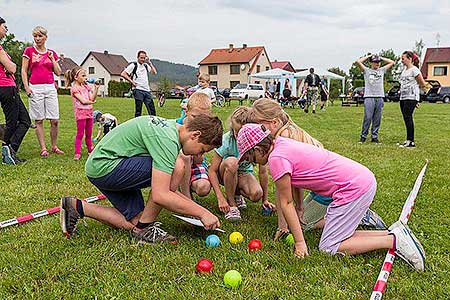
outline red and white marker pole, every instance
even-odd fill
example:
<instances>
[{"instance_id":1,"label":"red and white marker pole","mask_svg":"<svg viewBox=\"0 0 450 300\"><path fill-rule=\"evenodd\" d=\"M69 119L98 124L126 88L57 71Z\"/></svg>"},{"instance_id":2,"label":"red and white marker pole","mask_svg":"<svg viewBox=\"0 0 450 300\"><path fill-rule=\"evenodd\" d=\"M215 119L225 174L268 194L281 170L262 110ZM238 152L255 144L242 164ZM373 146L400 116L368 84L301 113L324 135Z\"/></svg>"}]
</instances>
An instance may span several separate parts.
<instances>
[{"instance_id":1,"label":"red and white marker pole","mask_svg":"<svg viewBox=\"0 0 450 300\"><path fill-rule=\"evenodd\" d=\"M395 249L389 249L387 253L383 263L382 268L379 274L371 295L370 300L381 300L386 287L387 283L395 258ZM426 169L428 163L428 159L424 166L419 174L417 178L414 186L405 202L399 219L402 223L407 224L408 221L415 204L416 198L420 188Z\"/></svg>"},{"instance_id":2,"label":"red and white marker pole","mask_svg":"<svg viewBox=\"0 0 450 300\"><path fill-rule=\"evenodd\" d=\"M7 220L0 222L0 229L15 225L21 224L41 217L54 214L59 212L60 211L60 207L58 206L56 207L55 207L40 211L30 214ZM81 200L89 203L104 199L107 198L102 194L99 195L90 197L83 199Z\"/></svg>"}]
</instances>

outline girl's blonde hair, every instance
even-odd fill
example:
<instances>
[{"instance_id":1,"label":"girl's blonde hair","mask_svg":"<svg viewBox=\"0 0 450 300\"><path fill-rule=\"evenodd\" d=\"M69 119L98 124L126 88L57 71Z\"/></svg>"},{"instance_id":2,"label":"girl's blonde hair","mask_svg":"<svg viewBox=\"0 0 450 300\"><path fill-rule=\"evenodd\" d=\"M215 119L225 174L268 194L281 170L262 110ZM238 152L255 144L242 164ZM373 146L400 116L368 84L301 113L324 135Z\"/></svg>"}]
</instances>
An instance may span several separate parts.
<instances>
[{"instance_id":1,"label":"girl's blonde hair","mask_svg":"<svg viewBox=\"0 0 450 300\"><path fill-rule=\"evenodd\" d=\"M278 103L270 99L266 98L262 98L255 101L252 107L251 112L248 117L248 121L251 122L258 123L262 121L270 121L274 119L281 120L282 126L277 132L274 137L277 137L281 135L281 133L287 130L289 138L305 143L313 145L318 147L323 148L323 146L318 140L314 138L304 130L294 123L290 117L282 108Z\"/></svg>"},{"instance_id":2,"label":"girl's blonde hair","mask_svg":"<svg viewBox=\"0 0 450 300\"><path fill-rule=\"evenodd\" d=\"M199 80L203 80L207 82L210 82L210 75L206 73L201 73L198 77Z\"/></svg>"},{"instance_id":3,"label":"girl's blonde hair","mask_svg":"<svg viewBox=\"0 0 450 300\"><path fill-rule=\"evenodd\" d=\"M228 119L229 129L235 138L237 134L236 129L238 129L233 126L235 124L242 126L248 123L248 118L251 111L250 107L244 106L238 106L233 112Z\"/></svg>"},{"instance_id":4,"label":"girl's blonde hair","mask_svg":"<svg viewBox=\"0 0 450 300\"><path fill-rule=\"evenodd\" d=\"M67 70L64 75L65 79L65 87L69 87L75 81L75 77L83 70L80 66L77 66L70 70Z\"/></svg>"},{"instance_id":5,"label":"girl's blonde hair","mask_svg":"<svg viewBox=\"0 0 450 300\"><path fill-rule=\"evenodd\" d=\"M206 94L198 92L193 94L189 97L186 107L188 111L192 111L193 109L197 109L206 112L210 113L212 108L211 102L209 98Z\"/></svg>"},{"instance_id":6,"label":"girl's blonde hair","mask_svg":"<svg viewBox=\"0 0 450 300\"><path fill-rule=\"evenodd\" d=\"M48 30L41 26L37 26L33 29L32 34L33 36L37 34L40 34L46 36L48 35Z\"/></svg>"}]
</instances>

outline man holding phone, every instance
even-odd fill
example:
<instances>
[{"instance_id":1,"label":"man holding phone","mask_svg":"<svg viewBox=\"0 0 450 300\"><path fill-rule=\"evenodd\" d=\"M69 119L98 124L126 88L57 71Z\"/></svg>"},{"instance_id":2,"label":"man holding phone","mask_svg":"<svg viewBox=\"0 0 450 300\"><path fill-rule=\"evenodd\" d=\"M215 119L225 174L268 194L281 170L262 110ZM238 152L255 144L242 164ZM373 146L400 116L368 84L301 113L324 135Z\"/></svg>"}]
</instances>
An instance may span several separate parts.
<instances>
[{"instance_id":1,"label":"man holding phone","mask_svg":"<svg viewBox=\"0 0 450 300\"><path fill-rule=\"evenodd\" d=\"M133 94L135 101L135 117L141 116L142 112L142 104L144 103L147 109L149 115L156 115L156 112L149 84L148 73L157 74L157 71L155 67L151 62L145 51L141 50L137 54L137 62L132 62L122 71L121 76L132 84Z\"/></svg>"}]
</instances>

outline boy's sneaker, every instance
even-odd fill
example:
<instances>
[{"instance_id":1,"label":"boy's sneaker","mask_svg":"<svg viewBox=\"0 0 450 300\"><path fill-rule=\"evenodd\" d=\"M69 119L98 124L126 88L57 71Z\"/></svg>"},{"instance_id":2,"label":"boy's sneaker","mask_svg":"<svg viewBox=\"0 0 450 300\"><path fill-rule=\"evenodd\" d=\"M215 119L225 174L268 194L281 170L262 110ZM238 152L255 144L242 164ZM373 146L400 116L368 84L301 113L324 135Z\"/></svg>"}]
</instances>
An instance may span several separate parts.
<instances>
[{"instance_id":1,"label":"boy's sneaker","mask_svg":"<svg viewBox=\"0 0 450 300\"><path fill-rule=\"evenodd\" d=\"M361 144L365 142L366 140L366 138L365 137L361 137L359 141L359 144Z\"/></svg>"},{"instance_id":2,"label":"boy's sneaker","mask_svg":"<svg viewBox=\"0 0 450 300\"><path fill-rule=\"evenodd\" d=\"M16 161L13 156L12 153L12 149L7 145L3 145L2 148L2 162L3 164L12 165L16 165Z\"/></svg>"},{"instance_id":3,"label":"boy's sneaker","mask_svg":"<svg viewBox=\"0 0 450 300\"><path fill-rule=\"evenodd\" d=\"M236 195L234 198L235 201L238 208L241 209L246 209L247 207L246 202L243 196L241 195Z\"/></svg>"},{"instance_id":4,"label":"boy's sneaker","mask_svg":"<svg viewBox=\"0 0 450 300\"><path fill-rule=\"evenodd\" d=\"M406 140L408 141L406 141L403 143L399 145L399 147L404 148L412 148L416 147L415 143L412 141Z\"/></svg>"},{"instance_id":5,"label":"boy's sneaker","mask_svg":"<svg viewBox=\"0 0 450 300\"><path fill-rule=\"evenodd\" d=\"M389 232L394 235L396 248L395 253L401 258L416 269L420 271L424 271L425 259L425 253L423 247L411 231L408 226L404 224L399 220L389 227Z\"/></svg>"},{"instance_id":6,"label":"boy's sneaker","mask_svg":"<svg viewBox=\"0 0 450 300\"><path fill-rule=\"evenodd\" d=\"M230 207L230 209L225 215L225 219L231 221L240 221L242 220L239 209L236 207Z\"/></svg>"},{"instance_id":7,"label":"boy's sneaker","mask_svg":"<svg viewBox=\"0 0 450 300\"><path fill-rule=\"evenodd\" d=\"M360 225L377 229L386 229L387 227L385 223L380 216L370 209L368 209L362 219L360 223Z\"/></svg>"},{"instance_id":8,"label":"boy's sneaker","mask_svg":"<svg viewBox=\"0 0 450 300\"><path fill-rule=\"evenodd\" d=\"M76 230L76 226L80 216L76 209L72 205L73 202L76 201L76 198L71 196L67 196L62 198L61 199L60 222L63 233L68 239L73 235Z\"/></svg>"},{"instance_id":9,"label":"boy's sneaker","mask_svg":"<svg viewBox=\"0 0 450 300\"><path fill-rule=\"evenodd\" d=\"M178 242L177 237L171 235L161 228L161 222L152 222L154 223L143 229L138 229L135 227L131 232L132 237L139 243L146 243L150 244L159 243L168 243L175 244Z\"/></svg>"},{"instance_id":10,"label":"boy's sneaker","mask_svg":"<svg viewBox=\"0 0 450 300\"><path fill-rule=\"evenodd\" d=\"M381 143L378 138L372 138L371 141L372 143L381 144Z\"/></svg>"}]
</instances>

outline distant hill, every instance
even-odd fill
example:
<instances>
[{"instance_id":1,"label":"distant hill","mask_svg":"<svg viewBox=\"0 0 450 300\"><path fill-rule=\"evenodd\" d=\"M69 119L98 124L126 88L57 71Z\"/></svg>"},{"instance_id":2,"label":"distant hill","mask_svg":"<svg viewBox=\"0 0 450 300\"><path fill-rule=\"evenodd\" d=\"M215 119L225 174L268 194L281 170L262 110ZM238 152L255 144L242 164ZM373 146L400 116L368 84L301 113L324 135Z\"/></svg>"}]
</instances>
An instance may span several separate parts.
<instances>
[{"instance_id":1,"label":"distant hill","mask_svg":"<svg viewBox=\"0 0 450 300\"><path fill-rule=\"evenodd\" d=\"M170 62L157 59L150 59L157 69L158 73L157 75L151 75L150 81L159 81L161 77L166 77L171 81L176 84L183 85L193 85L197 83L196 72L197 72L197 68L188 65Z\"/></svg>"}]
</instances>

